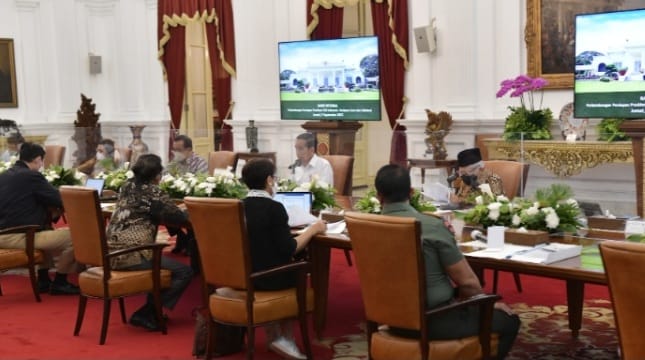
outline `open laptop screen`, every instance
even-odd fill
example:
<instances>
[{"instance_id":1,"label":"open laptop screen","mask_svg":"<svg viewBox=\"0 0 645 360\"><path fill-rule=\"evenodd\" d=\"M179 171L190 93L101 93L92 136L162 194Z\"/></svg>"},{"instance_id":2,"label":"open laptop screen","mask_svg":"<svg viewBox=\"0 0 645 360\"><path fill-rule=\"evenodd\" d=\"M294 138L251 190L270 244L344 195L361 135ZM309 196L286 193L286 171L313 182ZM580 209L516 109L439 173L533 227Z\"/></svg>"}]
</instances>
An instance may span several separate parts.
<instances>
[{"instance_id":1,"label":"open laptop screen","mask_svg":"<svg viewBox=\"0 0 645 360\"><path fill-rule=\"evenodd\" d=\"M97 190L99 197L101 196L105 181L104 179L88 178L86 181L85 186Z\"/></svg>"},{"instance_id":2,"label":"open laptop screen","mask_svg":"<svg viewBox=\"0 0 645 360\"><path fill-rule=\"evenodd\" d=\"M274 194L273 199L283 204L289 217L289 225L292 227L307 225L317 219L311 215L313 197L311 192L278 192Z\"/></svg>"}]
</instances>

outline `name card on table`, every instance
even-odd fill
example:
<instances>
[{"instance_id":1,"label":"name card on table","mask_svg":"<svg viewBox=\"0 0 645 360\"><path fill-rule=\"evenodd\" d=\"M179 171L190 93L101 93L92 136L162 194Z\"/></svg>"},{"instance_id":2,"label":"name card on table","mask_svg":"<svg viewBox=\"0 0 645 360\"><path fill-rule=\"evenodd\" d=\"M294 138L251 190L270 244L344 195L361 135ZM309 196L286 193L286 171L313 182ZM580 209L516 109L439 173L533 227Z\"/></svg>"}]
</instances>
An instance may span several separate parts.
<instances>
[{"instance_id":1,"label":"name card on table","mask_svg":"<svg viewBox=\"0 0 645 360\"><path fill-rule=\"evenodd\" d=\"M625 235L628 236L634 234L644 234L645 232L645 221L639 220L628 220L625 224Z\"/></svg>"},{"instance_id":2,"label":"name card on table","mask_svg":"<svg viewBox=\"0 0 645 360\"><path fill-rule=\"evenodd\" d=\"M505 241L505 226L491 226L487 228L488 245L488 249L503 249Z\"/></svg>"}]
</instances>

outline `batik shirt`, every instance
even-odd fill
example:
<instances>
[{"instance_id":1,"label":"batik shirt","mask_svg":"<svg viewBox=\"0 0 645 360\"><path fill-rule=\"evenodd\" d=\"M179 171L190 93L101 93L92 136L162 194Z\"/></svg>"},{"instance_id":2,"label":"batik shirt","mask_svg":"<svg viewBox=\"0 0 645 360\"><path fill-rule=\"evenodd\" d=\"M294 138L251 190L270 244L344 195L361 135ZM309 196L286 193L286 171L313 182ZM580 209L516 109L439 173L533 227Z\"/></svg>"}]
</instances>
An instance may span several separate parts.
<instances>
[{"instance_id":1,"label":"batik shirt","mask_svg":"<svg viewBox=\"0 0 645 360\"><path fill-rule=\"evenodd\" d=\"M193 152L185 161L177 162L173 161L168 164L168 172L174 175L179 175L187 173L197 174L198 173L208 173L208 164L205 159L198 155Z\"/></svg>"},{"instance_id":2,"label":"batik shirt","mask_svg":"<svg viewBox=\"0 0 645 360\"><path fill-rule=\"evenodd\" d=\"M156 185L147 183L140 183L130 180L122 186L116 206L107 229L107 239L110 252L154 243L156 239L157 228L160 223L178 225L186 224L188 218L187 213L178 208L174 201ZM149 249L145 251L128 253L112 259L111 264L115 269L141 264L142 258L151 259L152 253Z\"/></svg>"}]
</instances>

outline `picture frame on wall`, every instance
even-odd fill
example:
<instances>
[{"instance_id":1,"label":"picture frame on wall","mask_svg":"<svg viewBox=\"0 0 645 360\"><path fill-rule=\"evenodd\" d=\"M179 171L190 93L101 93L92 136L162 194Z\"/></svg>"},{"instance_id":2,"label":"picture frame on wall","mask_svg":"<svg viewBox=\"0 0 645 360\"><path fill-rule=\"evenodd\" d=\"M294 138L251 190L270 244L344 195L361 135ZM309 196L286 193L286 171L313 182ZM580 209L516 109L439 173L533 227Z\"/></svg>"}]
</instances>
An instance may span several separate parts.
<instances>
[{"instance_id":1,"label":"picture frame on wall","mask_svg":"<svg viewBox=\"0 0 645 360\"><path fill-rule=\"evenodd\" d=\"M527 48L527 74L532 77L541 77L547 80L549 84L544 88L560 89L573 88L575 61L575 15L583 13L590 13L641 8L645 8L645 0L526 0L526 15L525 40Z\"/></svg>"},{"instance_id":2,"label":"picture frame on wall","mask_svg":"<svg viewBox=\"0 0 645 360\"><path fill-rule=\"evenodd\" d=\"M18 103L16 79L15 60L13 43L13 39L0 38L0 108L5 108L18 107Z\"/></svg>"}]
</instances>

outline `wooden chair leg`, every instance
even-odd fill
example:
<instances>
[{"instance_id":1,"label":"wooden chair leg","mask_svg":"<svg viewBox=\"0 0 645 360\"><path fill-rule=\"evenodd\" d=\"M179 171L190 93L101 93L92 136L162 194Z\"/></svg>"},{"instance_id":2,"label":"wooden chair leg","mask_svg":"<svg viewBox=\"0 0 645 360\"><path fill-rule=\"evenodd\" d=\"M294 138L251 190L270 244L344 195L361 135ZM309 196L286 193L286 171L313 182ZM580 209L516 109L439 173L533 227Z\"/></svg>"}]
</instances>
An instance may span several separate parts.
<instances>
[{"instance_id":1,"label":"wooden chair leg","mask_svg":"<svg viewBox=\"0 0 645 360\"><path fill-rule=\"evenodd\" d=\"M300 328L305 354L307 357L307 359L313 359L313 355L309 336L307 323L306 312L305 313L305 314L299 316Z\"/></svg>"},{"instance_id":2,"label":"wooden chair leg","mask_svg":"<svg viewBox=\"0 0 645 360\"><path fill-rule=\"evenodd\" d=\"M78 336L82 325L86 306L87 300L86 296L80 295L79 298L79 305L78 309L76 322L74 332L74 336Z\"/></svg>"},{"instance_id":3,"label":"wooden chair leg","mask_svg":"<svg viewBox=\"0 0 645 360\"><path fill-rule=\"evenodd\" d=\"M107 333L107 329L109 321L111 305L111 299L109 298L104 298L104 306L102 324L101 329L100 340L99 344L104 346L105 342Z\"/></svg>"},{"instance_id":4,"label":"wooden chair leg","mask_svg":"<svg viewBox=\"0 0 645 360\"><path fill-rule=\"evenodd\" d=\"M498 278L498 270L493 270L493 287L492 292L495 294L497 294Z\"/></svg>"},{"instance_id":5,"label":"wooden chair leg","mask_svg":"<svg viewBox=\"0 0 645 360\"><path fill-rule=\"evenodd\" d=\"M41 302L41 298L39 294L39 291L37 281L36 271L34 266L30 266L28 270L29 270L29 274L32 290L34 294L35 298L37 302Z\"/></svg>"},{"instance_id":6,"label":"wooden chair leg","mask_svg":"<svg viewBox=\"0 0 645 360\"><path fill-rule=\"evenodd\" d=\"M0 285L0 296L2 296L3 295L1 283Z\"/></svg>"},{"instance_id":7,"label":"wooden chair leg","mask_svg":"<svg viewBox=\"0 0 645 360\"><path fill-rule=\"evenodd\" d=\"M120 297L122 298L119 298L119 305L120 309L121 317L123 323L127 323L124 298Z\"/></svg>"},{"instance_id":8,"label":"wooden chair leg","mask_svg":"<svg viewBox=\"0 0 645 360\"><path fill-rule=\"evenodd\" d=\"M205 352L204 357L205 360L209 360L213 357L212 356L214 349L213 349L215 342L215 335L216 337L215 330L215 324L211 317L210 313L210 311L208 315L207 330L207 339Z\"/></svg>"},{"instance_id":9,"label":"wooden chair leg","mask_svg":"<svg viewBox=\"0 0 645 360\"><path fill-rule=\"evenodd\" d=\"M352 266L353 264L352 262L350 250L346 249L344 251L345 256L348 266Z\"/></svg>"},{"instance_id":10,"label":"wooden chair leg","mask_svg":"<svg viewBox=\"0 0 645 360\"><path fill-rule=\"evenodd\" d=\"M246 358L247 360L251 360L254 358L255 344L255 327L251 326L247 326L247 349Z\"/></svg>"},{"instance_id":11,"label":"wooden chair leg","mask_svg":"<svg viewBox=\"0 0 645 360\"><path fill-rule=\"evenodd\" d=\"M517 291L521 293L522 291L522 286L520 278L518 273L513 272L513 275Z\"/></svg>"}]
</instances>

